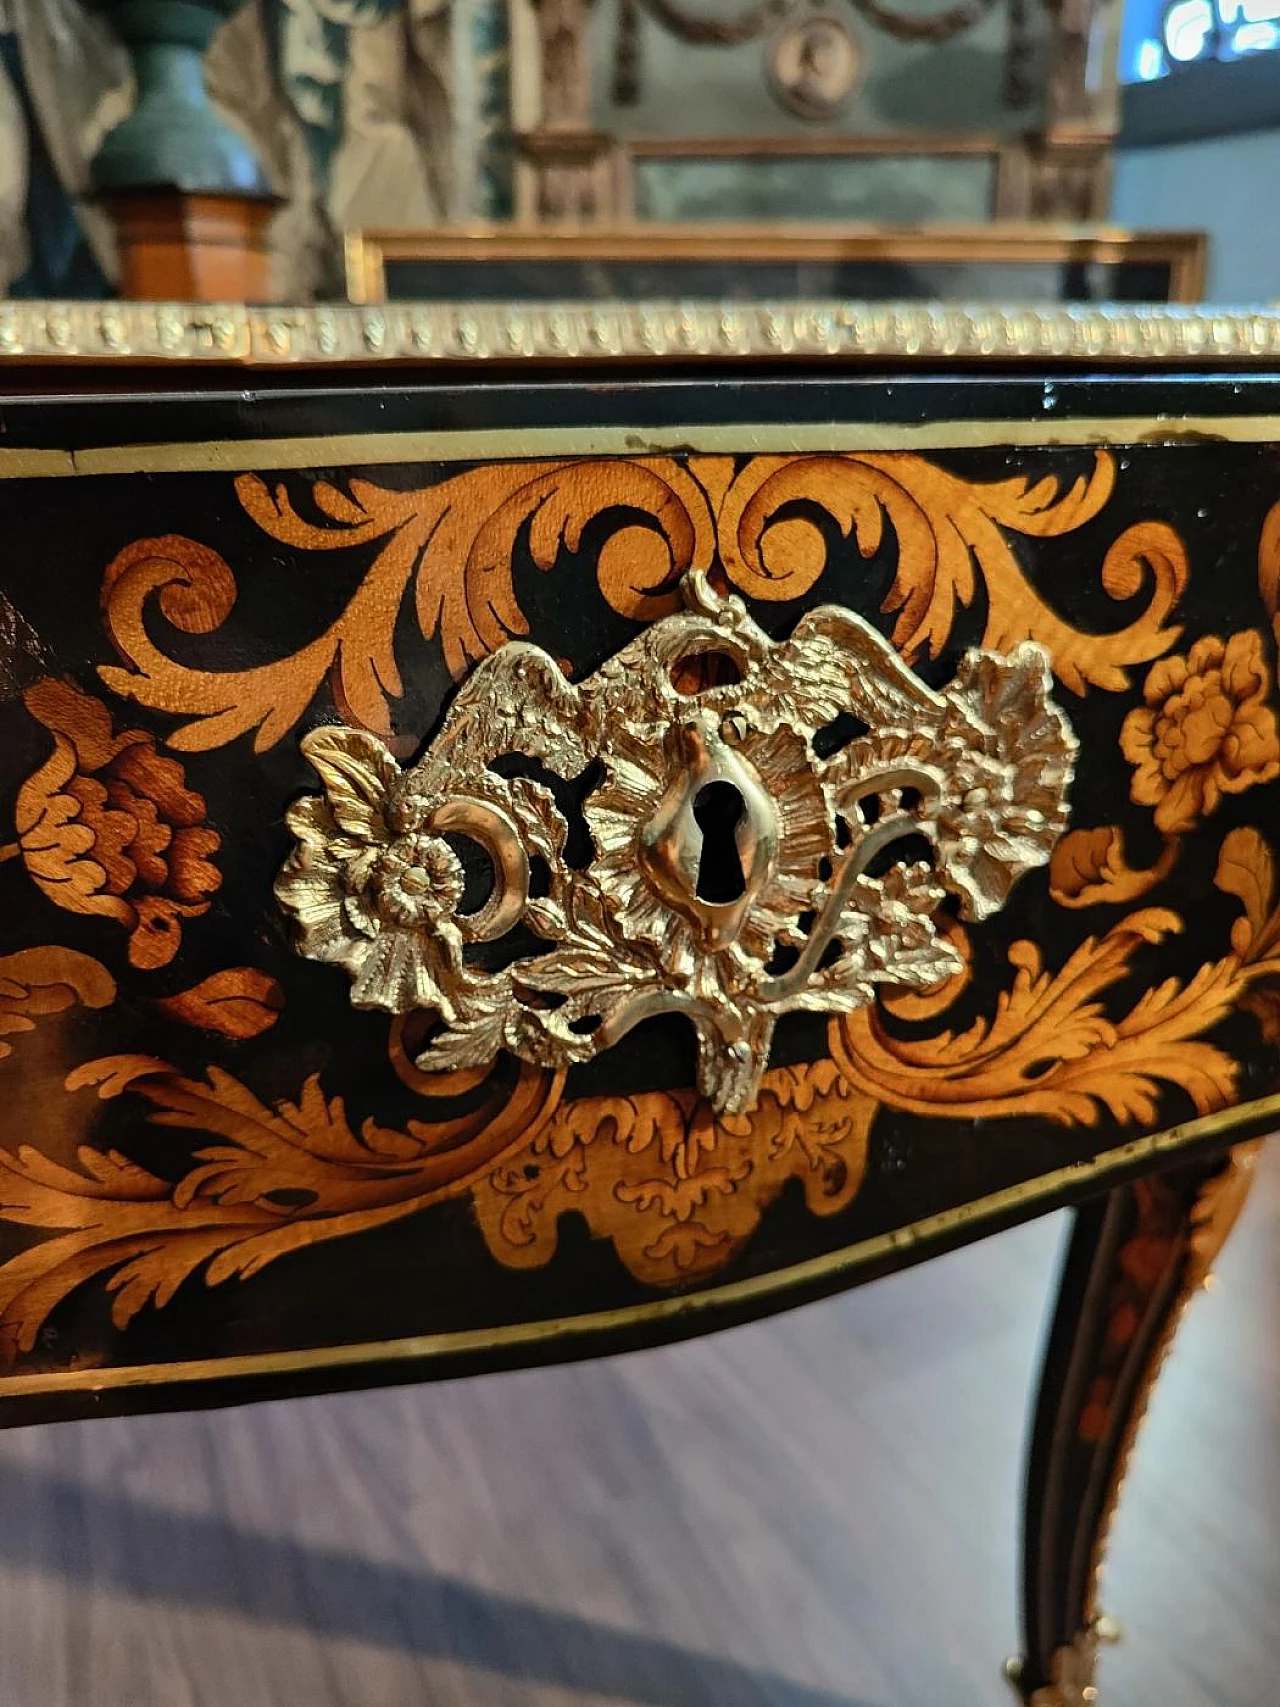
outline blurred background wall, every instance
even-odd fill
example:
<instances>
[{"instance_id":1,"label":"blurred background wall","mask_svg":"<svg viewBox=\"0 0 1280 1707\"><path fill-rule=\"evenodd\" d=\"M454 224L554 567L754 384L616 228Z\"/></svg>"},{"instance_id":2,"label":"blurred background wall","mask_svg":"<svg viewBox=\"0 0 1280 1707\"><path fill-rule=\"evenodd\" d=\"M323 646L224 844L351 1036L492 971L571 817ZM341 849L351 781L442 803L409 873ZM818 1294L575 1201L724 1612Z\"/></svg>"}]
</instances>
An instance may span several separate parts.
<instances>
[{"instance_id":1,"label":"blurred background wall","mask_svg":"<svg viewBox=\"0 0 1280 1707\"><path fill-rule=\"evenodd\" d=\"M1209 238L1206 295L1212 301L1243 305L1280 300L1280 219L1260 217L1260 210L1276 201L1280 162L1280 128L1243 134L1199 139L1176 144L1121 149L1116 161L1112 214L1119 223L1136 226L1187 227L1203 230Z\"/></svg>"},{"instance_id":2,"label":"blurred background wall","mask_svg":"<svg viewBox=\"0 0 1280 1707\"><path fill-rule=\"evenodd\" d=\"M1232 0L1178 0L1157 6L1154 0L1128 0L1119 61L1124 85L1112 211L1120 223L1196 227L1209 235L1207 294L1217 301L1243 303L1280 299L1280 222L1263 212L1275 204L1280 173L1280 0L1243 0L1238 16ZM1190 58L1172 58L1169 44Z\"/></svg>"},{"instance_id":3,"label":"blurred background wall","mask_svg":"<svg viewBox=\"0 0 1280 1707\"><path fill-rule=\"evenodd\" d=\"M0 0L0 290L27 296L108 295L121 284L117 236L156 242L162 225L183 236L240 204L244 233L269 232L269 292L279 300L342 295L344 232L361 227L432 228L515 218L527 223L831 219L903 223L1117 219L1130 227L1205 227L1213 237L1209 294L1223 300L1280 297L1280 230L1270 215L1280 132L1280 0L1127 0L1037 0Z\"/></svg>"}]
</instances>

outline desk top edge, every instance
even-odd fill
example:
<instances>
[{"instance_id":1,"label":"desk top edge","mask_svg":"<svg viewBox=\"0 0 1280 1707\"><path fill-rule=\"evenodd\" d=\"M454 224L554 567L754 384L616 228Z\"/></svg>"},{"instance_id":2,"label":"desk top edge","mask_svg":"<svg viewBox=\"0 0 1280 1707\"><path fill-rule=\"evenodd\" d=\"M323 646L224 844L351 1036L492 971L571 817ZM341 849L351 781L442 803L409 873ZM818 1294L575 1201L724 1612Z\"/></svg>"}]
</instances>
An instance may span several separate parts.
<instances>
[{"instance_id":1,"label":"desk top edge","mask_svg":"<svg viewBox=\"0 0 1280 1707\"><path fill-rule=\"evenodd\" d=\"M1280 359L1280 308L1089 305L1050 306L822 300L711 304L679 301L329 304L303 306L34 300L0 302L0 370L33 364L131 363L165 367L180 363L245 368L577 361L596 363L820 359L860 363L1082 362L1131 366L1183 364L1195 366Z\"/></svg>"}]
</instances>

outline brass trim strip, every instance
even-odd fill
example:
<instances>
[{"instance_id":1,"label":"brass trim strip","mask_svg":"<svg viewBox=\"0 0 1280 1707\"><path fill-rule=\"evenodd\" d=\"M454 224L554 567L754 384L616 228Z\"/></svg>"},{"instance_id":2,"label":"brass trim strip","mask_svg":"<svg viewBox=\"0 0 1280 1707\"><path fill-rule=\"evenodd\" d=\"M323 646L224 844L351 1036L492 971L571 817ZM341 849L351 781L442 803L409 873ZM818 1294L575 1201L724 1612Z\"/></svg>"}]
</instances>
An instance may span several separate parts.
<instances>
[{"instance_id":1,"label":"brass trim strip","mask_svg":"<svg viewBox=\"0 0 1280 1707\"><path fill-rule=\"evenodd\" d=\"M0 302L0 364L57 363L203 364L235 368L541 360L679 360L795 357L918 364L959 360L1204 365L1280 358L1280 312L1077 304L1047 307L821 300L798 302L456 302L276 307L125 302ZM377 285L349 248L353 275L364 294Z\"/></svg>"},{"instance_id":2,"label":"brass trim strip","mask_svg":"<svg viewBox=\"0 0 1280 1707\"><path fill-rule=\"evenodd\" d=\"M833 1280L897 1252L936 1241L969 1224L993 1219L1007 1210L1028 1207L1075 1186L1104 1179L1134 1165L1163 1159L1246 1125L1251 1129L1241 1137L1261 1135L1273 1119L1280 1127L1280 1095L1273 1095L1140 1138L1096 1156L1092 1161L1065 1167L837 1251L766 1274L702 1291L597 1313L508 1326L409 1337L397 1340L169 1363L84 1369L0 1377L0 1400L27 1395L154 1386L229 1377L357 1367L377 1362L410 1361L575 1340L612 1331L770 1299L811 1284Z\"/></svg>"},{"instance_id":3,"label":"brass trim strip","mask_svg":"<svg viewBox=\"0 0 1280 1707\"><path fill-rule=\"evenodd\" d=\"M991 447L1087 447L1217 442L1280 443L1280 415L1158 417L1148 416L1055 420L1051 417L1031 420L943 420L897 425L862 423L695 425L636 427L530 428L323 435L300 437L110 446L81 449L0 449L0 479L180 472L237 472L399 463L472 461L533 455L576 457L615 455L640 456L676 451L786 454Z\"/></svg>"}]
</instances>

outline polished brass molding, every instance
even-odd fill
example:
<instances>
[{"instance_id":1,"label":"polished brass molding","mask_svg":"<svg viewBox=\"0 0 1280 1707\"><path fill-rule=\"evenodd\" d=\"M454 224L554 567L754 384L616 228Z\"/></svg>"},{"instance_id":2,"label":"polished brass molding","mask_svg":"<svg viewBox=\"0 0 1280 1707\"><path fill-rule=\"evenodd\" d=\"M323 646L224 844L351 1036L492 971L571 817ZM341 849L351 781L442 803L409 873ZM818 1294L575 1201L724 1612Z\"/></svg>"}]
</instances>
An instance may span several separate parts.
<instances>
[{"instance_id":1,"label":"polished brass molding","mask_svg":"<svg viewBox=\"0 0 1280 1707\"><path fill-rule=\"evenodd\" d=\"M1231 312L1179 307L1122 308L1099 305L1028 307L907 302L814 301L795 303L568 302L387 304L267 307L119 302L6 302L0 305L0 365L24 363L200 364L236 368L563 360L618 361L797 358L918 364L971 360L1201 365L1280 358L1280 311Z\"/></svg>"},{"instance_id":2,"label":"polished brass molding","mask_svg":"<svg viewBox=\"0 0 1280 1707\"><path fill-rule=\"evenodd\" d=\"M504 1050L551 1071L592 1059L646 1019L669 1012L687 1018L697 1034L699 1088L719 1113L742 1114L754 1107L778 1018L796 1009L843 1015L869 1005L881 985L927 991L964 968L935 916L950 892L965 918L982 920L1001 910L1020 875L1047 862L1067 822L1066 796L1078 743L1052 699L1048 653L1028 640L1007 656L971 649L944 690L929 689L867 621L833 605L808 612L785 641L772 641L736 596L722 596L698 570L683 581L687 610L655 622L583 681L571 682L544 649L518 640L481 660L458 692L435 739L408 770L365 728L313 729L301 744L325 787L287 812L296 843L274 890L305 957L345 969L356 1007L434 1014L437 1031L415 1066L444 1073L484 1065ZM565 856L571 829L553 792L529 775L499 774L499 763L515 755L565 779L599 773L580 807L594 855L580 868ZM477 911L465 908L465 866L448 833L484 849L492 887ZM524 925L543 947L508 947L500 968L465 957L467 942L496 942ZM535 860L545 881L536 895L530 880ZM853 719L856 733L836 736L840 719Z\"/></svg>"}]
</instances>

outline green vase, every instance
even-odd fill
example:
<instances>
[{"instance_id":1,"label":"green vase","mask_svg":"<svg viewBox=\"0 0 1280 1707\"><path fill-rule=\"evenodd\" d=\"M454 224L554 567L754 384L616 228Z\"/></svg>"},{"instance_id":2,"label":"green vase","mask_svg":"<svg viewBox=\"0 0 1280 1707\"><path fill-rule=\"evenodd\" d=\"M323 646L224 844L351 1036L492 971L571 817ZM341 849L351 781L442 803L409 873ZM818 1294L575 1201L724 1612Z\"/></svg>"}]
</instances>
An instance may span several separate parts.
<instances>
[{"instance_id":1,"label":"green vase","mask_svg":"<svg viewBox=\"0 0 1280 1707\"><path fill-rule=\"evenodd\" d=\"M95 189L102 191L173 189L189 193L268 194L268 188L259 161L247 141L220 118L209 102L203 75L203 55L218 26L241 6L244 0L99 0L99 9L109 18L132 56L138 95L133 112L107 135L90 168Z\"/></svg>"}]
</instances>

